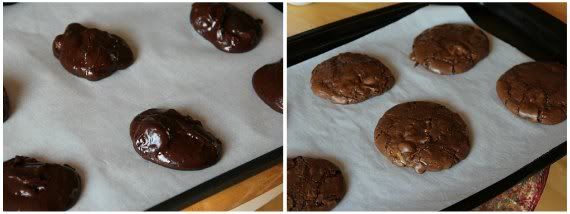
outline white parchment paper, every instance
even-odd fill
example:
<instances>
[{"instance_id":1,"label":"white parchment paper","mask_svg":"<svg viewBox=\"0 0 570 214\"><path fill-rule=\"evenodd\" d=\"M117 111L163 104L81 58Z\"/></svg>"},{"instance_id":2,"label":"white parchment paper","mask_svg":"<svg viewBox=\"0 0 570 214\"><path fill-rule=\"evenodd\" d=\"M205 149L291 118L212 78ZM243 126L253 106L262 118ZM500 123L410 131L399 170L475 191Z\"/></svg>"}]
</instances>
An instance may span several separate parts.
<instances>
[{"instance_id":1,"label":"white parchment paper","mask_svg":"<svg viewBox=\"0 0 570 214\"><path fill-rule=\"evenodd\" d=\"M394 23L340 47L288 68L288 157L303 156L326 158L339 165L347 181L347 194L334 210L439 210L451 205L489 186L519 169L566 140L566 122L551 126L535 124L516 117L503 106L496 94L495 84L500 75L513 66L533 60L508 44L490 35L491 53L468 72L458 75L443 76L431 73L420 66L416 67L409 58L414 38L424 30L436 25L446 23L473 23L463 9L453 6L428 6ZM471 137L471 150L467 158L448 170L417 175L412 168L402 168L394 165L378 151L374 144L373 133L379 119L390 108L397 104L417 100L432 101L445 105L453 111L458 112L467 123ZM391 69L396 78L395 86L384 94L359 104L347 105L335 105L314 95L310 88L311 71L317 64L340 53L349 51L366 54L380 59Z\"/></svg>"},{"instance_id":2,"label":"white parchment paper","mask_svg":"<svg viewBox=\"0 0 570 214\"><path fill-rule=\"evenodd\" d=\"M20 3L4 7L4 48L3 81L12 103L13 115L4 124L3 160L7 160L17 155L24 155L55 163L68 163L79 171L84 184L80 200L71 210L143 210L281 146L282 142L282 115L272 110L259 99L252 88L251 79L254 72L263 65L277 61L282 57L282 13L265 3L235 4L254 17L263 19L263 36L259 45L251 51L243 54L232 54L221 52L196 33L189 23L191 3L130 3L126 4L106 3ZM223 142L223 156L215 166L199 171L179 171L165 168L142 159L134 150L129 135L129 125L134 116L147 109L155 107L176 109L199 120ZM70 75L52 54L52 42L56 35L63 33L67 25L76 22L116 34L125 39L135 53L136 61L128 68L96 83Z\"/></svg>"}]
</instances>

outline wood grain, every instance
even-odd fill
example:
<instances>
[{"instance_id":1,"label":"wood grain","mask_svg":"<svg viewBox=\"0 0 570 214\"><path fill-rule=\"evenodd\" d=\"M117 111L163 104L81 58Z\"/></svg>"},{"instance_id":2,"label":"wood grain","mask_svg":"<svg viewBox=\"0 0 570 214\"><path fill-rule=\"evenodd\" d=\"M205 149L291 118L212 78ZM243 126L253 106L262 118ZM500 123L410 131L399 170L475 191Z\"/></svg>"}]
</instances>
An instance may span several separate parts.
<instances>
[{"instance_id":1,"label":"wood grain","mask_svg":"<svg viewBox=\"0 0 570 214\"><path fill-rule=\"evenodd\" d=\"M228 211L274 188L283 182L283 164L281 163L243 181L233 186L215 194L184 209L184 211Z\"/></svg>"},{"instance_id":2,"label":"wood grain","mask_svg":"<svg viewBox=\"0 0 570 214\"><path fill-rule=\"evenodd\" d=\"M287 23L287 35L290 36L339 20L366 12L396 4L395 2L383 2L379 3L314 3L302 6L287 5L288 12ZM566 3L531 3L534 5L547 12L565 23L566 23Z\"/></svg>"},{"instance_id":3,"label":"wood grain","mask_svg":"<svg viewBox=\"0 0 570 214\"><path fill-rule=\"evenodd\" d=\"M313 3L302 6L297 6L289 4L287 6L287 35L290 36L330 23L346 18L359 14L380 8L392 5L397 3L383 2L385 3Z\"/></svg>"}]
</instances>

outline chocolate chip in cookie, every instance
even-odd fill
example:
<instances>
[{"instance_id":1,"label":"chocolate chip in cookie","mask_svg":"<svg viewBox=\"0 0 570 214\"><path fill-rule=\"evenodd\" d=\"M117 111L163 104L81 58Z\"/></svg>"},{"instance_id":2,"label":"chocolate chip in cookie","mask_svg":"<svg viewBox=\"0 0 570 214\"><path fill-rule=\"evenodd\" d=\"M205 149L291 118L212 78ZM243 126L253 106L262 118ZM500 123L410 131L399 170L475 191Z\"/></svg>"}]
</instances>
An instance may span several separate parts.
<instances>
[{"instance_id":1,"label":"chocolate chip in cookie","mask_svg":"<svg viewBox=\"0 0 570 214\"><path fill-rule=\"evenodd\" d=\"M458 114L451 111L442 105L430 102L417 101L399 104L391 108L382 116L377 125L374 132L374 138L377 148L396 165L403 167L413 167L417 173L423 173L426 171L438 171L449 168L460 161L466 158L470 149L469 138L466 124Z\"/></svg>"},{"instance_id":2,"label":"chocolate chip in cookie","mask_svg":"<svg viewBox=\"0 0 570 214\"><path fill-rule=\"evenodd\" d=\"M536 62L528 62L517 65L510 69L501 76L497 82L496 88L498 96L505 105L509 111L521 117L533 122L551 125L560 123L566 119L566 66L558 63Z\"/></svg>"}]
</instances>

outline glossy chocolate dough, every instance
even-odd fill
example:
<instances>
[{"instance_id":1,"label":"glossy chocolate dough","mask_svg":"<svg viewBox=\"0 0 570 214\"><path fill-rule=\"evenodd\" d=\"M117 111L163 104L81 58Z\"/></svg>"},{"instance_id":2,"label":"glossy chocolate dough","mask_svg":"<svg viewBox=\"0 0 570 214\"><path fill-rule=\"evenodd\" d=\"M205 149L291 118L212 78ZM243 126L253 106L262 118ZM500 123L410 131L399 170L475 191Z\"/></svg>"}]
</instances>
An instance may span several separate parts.
<instances>
[{"instance_id":1,"label":"glossy chocolate dough","mask_svg":"<svg viewBox=\"0 0 570 214\"><path fill-rule=\"evenodd\" d=\"M558 63L534 62L527 62L515 66L503 74L497 82L496 89L498 95L509 111L532 122L534 122L551 125L560 123L566 119L566 90L567 86L566 73L567 75L566 66Z\"/></svg>"},{"instance_id":2,"label":"glossy chocolate dough","mask_svg":"<svg viewBox=\"0 0 570 214\"><path fill-rule=\"evenodd\" d=\"M480 30L470 25L456 24L443 24L427 29L415 38L411 55L411 60L416 62L416 65L420 64L432 72L445 75L462 73L467 71L477 63L488 55L489 51L489 41L485 34Z\"/></svg>"},{"instance_id":3,"label":"glossy chocolate dough","mask_svg":"<svg viewBox=\"0 0 570 214\"><path fill-rule=\"evenodd\" d=\"M189 116L184 116L172 109L150 109L141 113L134 118L130 126L130 134L134 148L141 157L154 163L170 168L180 170L199 170L213 165L220 159L222 148L221 142L214 136L203 128L201 122L193 119Z\"/></svg>"},{"instance_id":4,"label":"glossy chocolate dough","mask_svg":"<svg viewBox=\"0 0 570 214\"><path fill-rule=\"evenodd\" d=\"M380 152L390 159L397 166L414 168L416 172L420 174L426 171L438 171L449 168L453 165L466 158L470 150L469 138L466 124L458 114L451 111L444 106L436 103L417 101L399 104L388 110L380 119L374 132L375 139L375 143Z\"/></svg>"},{"instance_id":5,"label":"glossy chocolate dough","mask_svg":"<svg viewBox=\"0 0 570 214\"><path fill-rule=\"evenodd\" d=\"M7 94L5 88L3 88L3 115L4 113L3 118L4 122L9 118L10 114L10 110L9 99Z\"/></svg>"},{"instance_id":6,"label":"glossy chocolate dough","mask_svg":"<svg viewBox=\"0 0 570 214\"><path fill-rule=\"evenodd\" d=\"M346 187L342 173L336 165L327 160L321 159L308 158L299 156L293 159L288 159L287 164L287 211L328 211L333 209L340 201L344 196L346 192Z\"/></svg>"},{"instance_id":7,"label":"glossy chocolate dough","mask_svg":"<svg viewBox=\"0 0 570 214\"><path fill-rule=\"evenodd\" d=\"M258 96L269 106L274 110L282 114L283 108L283 62L281 59L280 61L272 64L265 65L256 71L253 76L252 81L253 87Z\"/></svg>"},{"instance_id":8,"label":"glossy chocolate dough","mask_svg":"<svg viewBox=\"0 0 570 214\"><path fill-rule=\"evenodd\" d=\"M81 182L79 174L72 167L65 165L42 163L32 158L20 156L19 156L4 162L3 167L3 207L4 211L64 211L70 209L77 201L81 192Z\"/></svg>"},{"instance_id":9,"label":"glossy chocolate dough","mask_svg":"<svg viewBox=\"0 0 570 214\"><path fill-rule=\"evenodd\" d=\"M393 87L395 80L390 70L380 61L367 55L347 52L328 59L317 65L312 72L311 81L310 79L311 88L314 94L322 98L337 104L352 104L362 102L375 96L379 96Z\"/></svg>"},{"instance_id":10,"label":"glossy chocolate dough","mask_svg":"<svg viewBox=\"0 0 570 214\"><path fill-rule=\"evenodd\" d=\"M132 51L123 39L113 34L93 28L88 28L76 23L72 23L66 27L65 33L57 36L54 41L52 47L54 55L60 62L66 70L75 75L92 81L96 81L109 76L118 70L125 69L131 65L134 60Z\"/></svg>"},{"instance_id":11,"label":"glossy chocolate dough","mask_svg":"<svg viewBox=\"0 0 570 214\"><path fill-rule=\"evenodd\" d=\"M262 31L261 26L262 20L255 19L233 5L226 3L193 3L191 13L190 20L193 27L196 31L220 50L231 53L241 53L249 51L256 47L261 39Z\"/></svg>"}]
</instances>

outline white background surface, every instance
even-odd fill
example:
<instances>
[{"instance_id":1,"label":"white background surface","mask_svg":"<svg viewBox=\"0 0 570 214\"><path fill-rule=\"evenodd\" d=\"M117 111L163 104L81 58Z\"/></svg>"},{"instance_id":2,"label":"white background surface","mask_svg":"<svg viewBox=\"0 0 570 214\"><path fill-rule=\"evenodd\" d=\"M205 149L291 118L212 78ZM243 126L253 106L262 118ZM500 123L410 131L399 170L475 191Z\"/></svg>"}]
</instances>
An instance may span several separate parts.
<instances>
[{"instance_id":1,"label":"white background surface","mask_svg":"<svg viewBox=\"0 0 570 214\"><path fill-rule=\"evenodd\" d=\"M414 38L427 28L444 23L473 23L463 9L453 6L428 6L394 23L347 44L289 68L288 75L288 158L300 155L329 159L340 167L346 179L348 191L335 210L441 210L475 193L509 175L566 140L566 122L551 126L532 123L517 117L507 110L496 95L495 84L500 75L516 64L533 60L504 42L489 34L491 53L469 71L460 75L444 76L431 73L421 66L415 67L409 58ZM379 119L388 109L400 103L418 100L437 102L460 114L467 124L471 137L471 150L467 158L448 170L417 175L412 168L396 167L378 151L374 143L373 133ZM313 68L319 63L342 52L354 52L366 54L379 59L391 69L396 79L395 86L384 94L359 104L347 105L333 104L314 95L310 88L310 78Z\"/></svg>"},{"instance_id":2,"label":"white background surface","mask_svg":"<svg viewBox=\"0 0 570 214\"><path fill-rule=\"evenodd\" d=\"M231 54L220 51L196 33L189 23L191 3L138 3L124 4L102 3L96 4L74 3L22 3L4 7L4 85L12 102L13 114L4 124L4 161L18 155L34 157L44 161L69 164L79 171L84 185L79 201L71 210L143 210L270 151L282 145L282 115L269 108L256 95L251 85L251 79L254 72L263 65L277 61L282 57L282 13L265 3L234 4L256 18L263 19L263 36L259 45L251 51L243 54ZM134 151L129 135L129 125L134 116L148 108L173 108L203 122L204 126L222 141L224 150L220 163L200 171L178 171L159 166L143 159ZM133 50L136 58L133 65L97 82L92 82L74 76L66 71L52 54L52 42L72 21L120 35Z\"/></svg>"}]
</instances>

